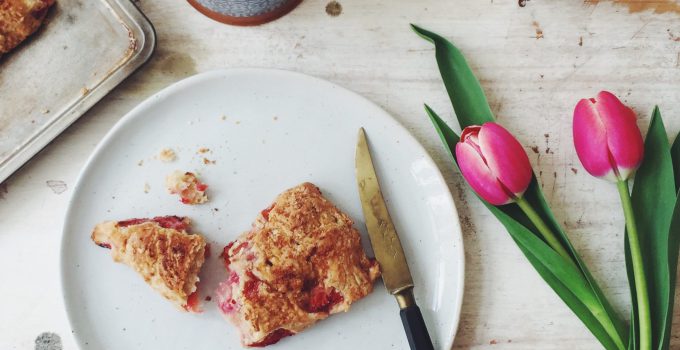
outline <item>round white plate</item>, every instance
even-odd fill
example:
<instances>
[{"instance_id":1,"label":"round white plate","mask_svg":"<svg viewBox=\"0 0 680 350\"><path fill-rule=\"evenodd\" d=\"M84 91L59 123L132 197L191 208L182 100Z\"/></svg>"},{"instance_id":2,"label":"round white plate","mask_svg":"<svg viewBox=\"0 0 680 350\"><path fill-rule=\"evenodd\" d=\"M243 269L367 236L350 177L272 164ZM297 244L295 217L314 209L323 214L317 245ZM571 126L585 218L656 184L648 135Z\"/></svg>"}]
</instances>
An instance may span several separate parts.
<instances>
[{"instance_id":1,"label":"round white plate","mask_svg":"<svg viewBox=\"0 0 680 350\"><path fill-rule=\"evenodd\" d=\"M202 303L205 311L199 315L181 312L155 292L129 267L112 262L109 251L90 242L90 231L100 221L167 215L186 215L194 220L194 231L202 233L212 245L212 254L201 273L202 299L211 294L226 275L218 257L222 247L248 228L260 210L267 207L280 192L306 181L316 184L328 198L354 219L370 254L354 173L354 157L358 127L365 128L389 209L401 239L416 286L415 294L437 349L450 349L457 328L463 292L464 268L463 244L456 209L444 178L421 145L382 109L358 95L323 80L287 71L249 69L206 72L181 81L150 97L125 116L101 142L85 166L74 189L65 220L62 248L62 283L66 307L76 340L82 349L241 349L236 329L220 316L214 300ZM331 316L296 336L283 339L270 349L408 349L396 302L379 281L372 294L352 305L350 312ZM209 186L209 203L196 206L184 205L164 190L164 176L177 169L196 172ZM154 157L165 147L174 149L179 158L166 164ZM200 154L200 148L211 150Z\"/></svg>"}]
</instances>

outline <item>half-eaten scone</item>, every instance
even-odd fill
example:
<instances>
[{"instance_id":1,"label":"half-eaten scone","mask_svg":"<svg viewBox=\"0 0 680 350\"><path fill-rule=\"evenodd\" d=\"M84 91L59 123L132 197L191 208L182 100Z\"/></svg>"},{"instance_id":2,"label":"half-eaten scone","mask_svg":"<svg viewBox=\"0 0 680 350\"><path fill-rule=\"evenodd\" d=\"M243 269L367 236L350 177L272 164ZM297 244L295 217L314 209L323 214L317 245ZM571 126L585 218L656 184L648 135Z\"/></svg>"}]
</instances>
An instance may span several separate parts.
<instances>
[{"instance_id":1,"label":"half-eaten scone","mask_svg":"<svg viewBox=\"0 0 680 350\"><path fill-rule=\"evenodd\" d=\"M197 284L199 280L198 274L205 260L206 246L204 238L199 234L189 233L191 221L188 217L164 216L151 219L133 219L122 221L106 221L95 226L91 238L99 246L111 249L113 260L128 265L136 270L152 288L177 306L187 311L194 312L200 312Z\"/></svg>"}]
</instances>

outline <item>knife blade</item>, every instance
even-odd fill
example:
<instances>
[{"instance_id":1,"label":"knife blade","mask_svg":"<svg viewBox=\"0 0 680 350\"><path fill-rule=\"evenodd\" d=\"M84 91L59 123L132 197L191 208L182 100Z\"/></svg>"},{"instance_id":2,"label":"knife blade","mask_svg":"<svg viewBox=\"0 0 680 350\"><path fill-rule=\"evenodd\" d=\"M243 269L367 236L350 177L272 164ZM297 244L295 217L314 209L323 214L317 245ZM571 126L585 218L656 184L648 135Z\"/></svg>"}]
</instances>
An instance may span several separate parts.
<instances>
[{"instance_id":1,"label":"knife blade","mask_svg":"<svg viewBox=\"0 0 680 350\"><path fill-rule=\"evenodd\" d=\"M390 294L394 295L400 308L400 313L411 350L429 350L433 348L424 320L413 295L414 284L402 246L383 197L373 163L366 136L365 129L359 128L355 158L356 176L361 203L370 242L377 260L380 266L384 285Z\"/></svg>"}]
</instances>

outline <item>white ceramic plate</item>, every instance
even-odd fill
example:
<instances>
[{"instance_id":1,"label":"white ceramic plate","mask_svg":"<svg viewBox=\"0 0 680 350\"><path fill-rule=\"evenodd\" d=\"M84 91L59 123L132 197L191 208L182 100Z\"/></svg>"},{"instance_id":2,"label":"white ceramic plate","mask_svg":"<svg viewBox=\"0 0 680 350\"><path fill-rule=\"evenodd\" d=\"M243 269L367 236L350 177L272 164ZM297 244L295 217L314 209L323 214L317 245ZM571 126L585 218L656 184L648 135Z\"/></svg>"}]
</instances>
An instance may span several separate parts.
<instances>
[{"instance_id":1,"label":"white ceramic plate","mask_svg":"<svg viewBox=\"0 0 680 350\"><path fill-rule=\"evenodd\" d=\"M214 251L201 273L202 298L211 294L225 273L217 255L223 246L249 227L259 211L268 206L278 193L307 180L316 184L326 196L353 218L370 253L354 175L354 156L358 127L365 127L385 197L401 239L416 285L415 294L437 349L450 349L457 328L463 292L464 258L460 226L452 197L437 167L417 141L382 109L356 94L325 81L300 74L277 70L241 69L205 73L180 81L146 100L121 119L98 146L81 173L72 195L65 222L62 246L62 280L65 303L75 336L82 349L241 349L236 329L221 317L214 301L202 303L206 312L199 314L182 313L152 290L131 268L112 262L109 252L90 241L91 228L99 221L174 214L192 217L195 231L205 234ZM332 316L294 337L286 338L270 349L408 349L395 300L379 281L373 293L354 304L350 312ZM186 207L164 190L164 176L176 169L197 172L209 186L210 203ZM178 160L166 164L153 157L166 146L177 151ZM211 150L206 154L197 154L202 146ZM216 164L204 164L204 157Z\"/></svg>"}]
</instances>

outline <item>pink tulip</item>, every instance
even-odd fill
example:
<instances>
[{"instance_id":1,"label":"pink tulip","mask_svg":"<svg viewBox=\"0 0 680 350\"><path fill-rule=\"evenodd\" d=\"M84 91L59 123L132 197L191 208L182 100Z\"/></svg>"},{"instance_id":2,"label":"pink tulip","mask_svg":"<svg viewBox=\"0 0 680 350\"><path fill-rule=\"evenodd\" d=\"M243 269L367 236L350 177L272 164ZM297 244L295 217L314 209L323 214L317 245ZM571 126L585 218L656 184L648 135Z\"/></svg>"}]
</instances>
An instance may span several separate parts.
<instances>
[{"instance_id":1,"label":"pink tulip","mask_svg":"<svg viewBox=\"0 0 680 350\"><path fill-rule=\"evenodd\" d=\"M532 170L527 154L518 141L508 131L498 124L488 122L480 126L469 126L463 130L460 140L455 149L457 161L463 176L477 194L492 205L501 205L509 203L522 196L532 179Z\"/></svg>"},{"instance_id":2,"label":"pink tulip","mask_svg":"<svg viewBox=\"0 0 680 350\"><path fill-rule=\"evenodd\" d=\"M633 111L622 103L617 97L606 91L602 91L594 98L580 100L574 109L573 128L573 135L576 152L585 169L593 176L613 181L628 179L642 161L643 153L643 141L641 133L636 123L636 117Z\"/></svg>"}]
</instances>

